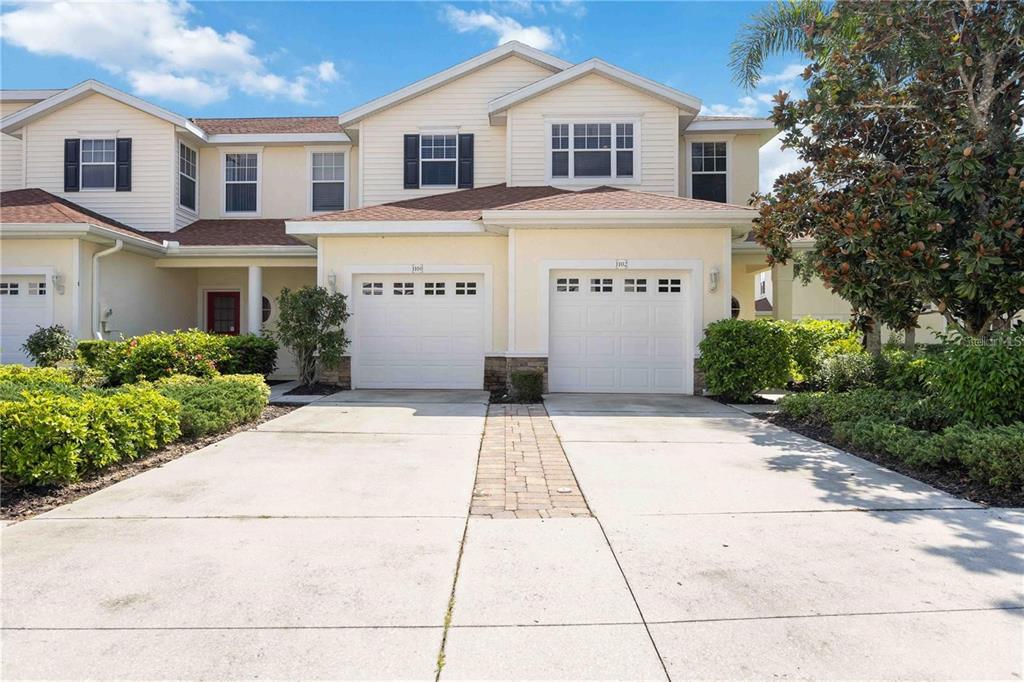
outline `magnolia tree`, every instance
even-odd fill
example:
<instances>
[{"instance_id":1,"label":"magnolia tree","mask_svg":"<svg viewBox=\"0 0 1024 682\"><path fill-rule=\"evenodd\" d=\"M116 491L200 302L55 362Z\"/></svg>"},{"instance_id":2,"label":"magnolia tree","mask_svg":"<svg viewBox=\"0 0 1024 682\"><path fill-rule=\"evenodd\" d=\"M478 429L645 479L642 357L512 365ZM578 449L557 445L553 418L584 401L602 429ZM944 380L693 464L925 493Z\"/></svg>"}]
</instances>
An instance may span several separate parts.
<instances>
[{"instance_id":1,"label":"magnolia tree","mask_svg":"<svg viewBox=\"0 0 1024 682\"><path fill-rule=\"evenodd\" d=\"M772 115L787 147L795 149L809 167L778 179L771 194L762 197L755 233L773 263L794 259L793 240L808 240L811 248L802 256L804 271L817 273L828 288L850 302L863 321L880 321L895 328L912 329L920 312L933 309L942 313L951 327L978 338L1009 325L1012 317L1024 308L1024 143L1021 125L1024 105L1024 4L1018 2L964 2L837 2L829 13L818 13L803 28L802 48L811 63L804 72L807 96L794 102L780 92Z\"/></svg>"},{"instance_id":2,"label":"magnolia tree","mask_svg":"<svg viewBox=\"0 0 1024 682\"><path fill-rule=\"evenodd\" d=\"M298 368L301 383L306 386L313 385L316 379L318 364L329 369L337 367L349 343L342 326L349 317L346 298L343 294L330 292L324 287L305 286L293 291L283 287L278 298L279 311L276 328L272 333L276 340L293 352Z\"/></svg>"}]
</instances>

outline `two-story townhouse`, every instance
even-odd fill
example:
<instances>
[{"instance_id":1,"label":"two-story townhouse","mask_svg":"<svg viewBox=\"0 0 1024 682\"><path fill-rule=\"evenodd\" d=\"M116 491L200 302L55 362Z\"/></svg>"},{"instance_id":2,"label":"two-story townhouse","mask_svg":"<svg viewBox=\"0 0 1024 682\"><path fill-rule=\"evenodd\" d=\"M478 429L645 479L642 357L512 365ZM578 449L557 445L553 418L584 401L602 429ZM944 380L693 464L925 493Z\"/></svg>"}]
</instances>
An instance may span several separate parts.
<instances>
[{"instance_id":1,"label":"two-story townhouse","mask_svg":"<svg viewBox=\"0 0 1024 682\"><path fill-rule=\"evenodd\" d=\"M699 387L693 364L705 325L731 315L754 317L755 278L769 269L762 250L746 238L755 212L745 204L757 187L759 148L776 132L766 119L699 116L701 100L594 58L574 65L514 41L335 117L255 119L188 119L92 80L58 92L5 94L3 199L0 216L4 361L20 359L19 340L37 324L61 322L81 336L132 334L154 329L200 327L223 333L256 332L273 322L279 289L317 283L350 296L352 348L336 380L355 387L499 387L516 367L545 368L551 391L690 392ZM776 310L791 313L797 288L779 267L772 274Z\"/></svg>"}]
</instances>

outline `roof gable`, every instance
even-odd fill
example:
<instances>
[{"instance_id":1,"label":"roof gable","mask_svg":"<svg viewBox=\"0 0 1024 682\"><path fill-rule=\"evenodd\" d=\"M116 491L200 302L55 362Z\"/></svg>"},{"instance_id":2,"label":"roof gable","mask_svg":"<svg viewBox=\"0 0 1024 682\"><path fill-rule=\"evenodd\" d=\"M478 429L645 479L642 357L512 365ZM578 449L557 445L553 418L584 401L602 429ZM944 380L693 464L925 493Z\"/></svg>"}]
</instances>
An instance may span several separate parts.
<instances>
[{"instance_id":1,"label":"roof gable","mask_svg":"<svg viewBox=\"0 0 1024 682\"><path fill-rule=\"evenodd\" d=\"M502 118L509 108L592 74L597 74L669 103L683 110L688 117L695 115L700 110L701 100L695 97L656 82L596 58L592 58L492 101L487 108L493 122Z\"/></svg>"},{"instance_id":2,"label":"roof gable","mask_svg":"<svg viewBox=\"0 0 1024 682\"><path fill-rule=\"evenodd\" d=\"M480 55L357 107L341 114L338 119L341 126L347 127L371 115L409 100L510 56L516 56L541 66L553 72L557 72L572 67L570 63L536 49L515 41L511 41Z\"/></svg>"},{"instance_id":3,"label":"roof gable","mask_svg":"<svg viewBox=\"0 0 1024 682\"><path fill-rule=\"evenodd\" d=\"M69 105L93 94L99 94L185 129L201 139L206 140L206 134L197 126L188 119L103 83L90 79L12 114L0 121L0 131L10 134L34 120L44 117L54 110Z\"/></svg>"}]
</instances>

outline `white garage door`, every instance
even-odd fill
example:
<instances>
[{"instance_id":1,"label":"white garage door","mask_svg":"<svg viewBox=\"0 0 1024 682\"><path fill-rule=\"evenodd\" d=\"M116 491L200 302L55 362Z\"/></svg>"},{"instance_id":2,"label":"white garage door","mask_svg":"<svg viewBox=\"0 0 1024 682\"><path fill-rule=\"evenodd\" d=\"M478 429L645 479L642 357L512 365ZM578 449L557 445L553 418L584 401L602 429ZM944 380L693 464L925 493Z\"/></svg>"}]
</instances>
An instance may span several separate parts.
<instances>
[{"instance_id":1,"label":"white garage door","mask_svg":"<svg viewBox=\"0 0 1024 682\"><path fill-rule=\"evenodd\" d=\"M692 393L692 339L688 273L676 271L621 271L553 271L550 284L549 389L556 392Z\"/></svg>"},{"instance_id":2,"label":"white garage door","mask_svg":"<svg viewBox=\"0 0 1024 682\"><path fill-rule=\"evenodd\" d=\"M483 388L485 293L480 275L373 275L355 277L353 290L354 312L350 325L354 332L352 356L353 388Z\"/></svg>"},{"instance_id":3,"label":"white garage door","mask_svg":"<svg viewBox=\"0 0 1024 682\"><path fill-rule=\"evenodd\" d=\"M39 326L45 327L50 325L52 321L51 295L46 276L42 275L0 275L0 362L7 363L31 364L31 359L20 349L27 337Z\"/></svg>"}]
</instances>

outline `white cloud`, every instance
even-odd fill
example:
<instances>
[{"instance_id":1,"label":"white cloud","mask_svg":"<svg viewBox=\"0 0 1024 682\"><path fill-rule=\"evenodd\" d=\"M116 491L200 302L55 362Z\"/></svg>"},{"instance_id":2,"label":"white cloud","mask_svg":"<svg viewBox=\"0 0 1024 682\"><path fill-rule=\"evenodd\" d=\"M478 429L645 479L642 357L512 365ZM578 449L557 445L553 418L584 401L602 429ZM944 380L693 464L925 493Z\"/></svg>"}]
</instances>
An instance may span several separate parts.
<instances>
[{"instance_id":1,"label":"white cloud","mask_svg":"<svg viewBox=\"0 0 1024 682\"><path fill-rule=\"evenodd\" d=\"M750 96L744 96L739 99L738 105L716 104L702 106L701 115L730 116L756 116L758 113L758 101L754 98Z\"/></svg>"},{"instance_id":2,"label":"white cloud","mask_svg":"<svg viewBox=\"0 0 1024 682\"><path fill-rule=\"evenodd\" d=\"M487 12L480 10L466 11L450 5L445 5L443 9L443 17L453 29L460 33L472 32L484 29L494 34L499 45L509 41L515 40L541 50L558 50L564 43L565 37L561 30L553 27L537 26L524 26L511 17L492 12Z\"/></svg>"},{"instance_id":3,"label":"white cloud","mask_svg":"<svg viewBox=\"0 0 1024 682\"><path fill-rule=\"evenodd\" d=\"M0 15L0 34L6 42L38 55L71 57L91 62L111 73L125 76L137 95L156 96L198 106L225 99L235 89L266 97L283 97L297 101L306 101L310 93L310 80L304 76L289 77L270 72L266 59L257 55L255 41L236 31L222 33L208 26L192 23L193 6L183 0L160 0L132 3L73 3L65 0L51 3L23 3ZM326 62L314 68L320 72Z\"/></svg>"},{"instance_id":4,"label":"white cloud","mask_svg":"<svg viewBox=\"0 0 1024 682\"><path fill-rule=\"evenodd\" d=\"M772 84L787 85L793 85L797 80L802 78L802 74L805 70L805 66L801 64L789 64L782 71L777 73L764 75L758 80L758 85L768 85Z\"/></svg>"},{"instance_id":5,"label":"white cloud","mask_svg":"<svg viewBox=\"0 0 1024 682\"><path fill-rule=\"evenodd\" d=\"M761 148L759 158L759 191L763 193L769 192L775 179L781 175L802 169L806 164L799 159L796 152L790 149L783 150L781 146L782 137L780 133Z\"/></svg>"},{"instance_id":6,"label":"white cloud","mask_svg":"<svg viewBox=\"0 0 1024 682\"><path fill-rule=\"evenodd\" d=\"M335 66L334 62L330 61L323 61L316 67L317 77L320 81L327 83L332 83L337 81L340 79L340 75Z\"/></svg>"}]
</instances>

